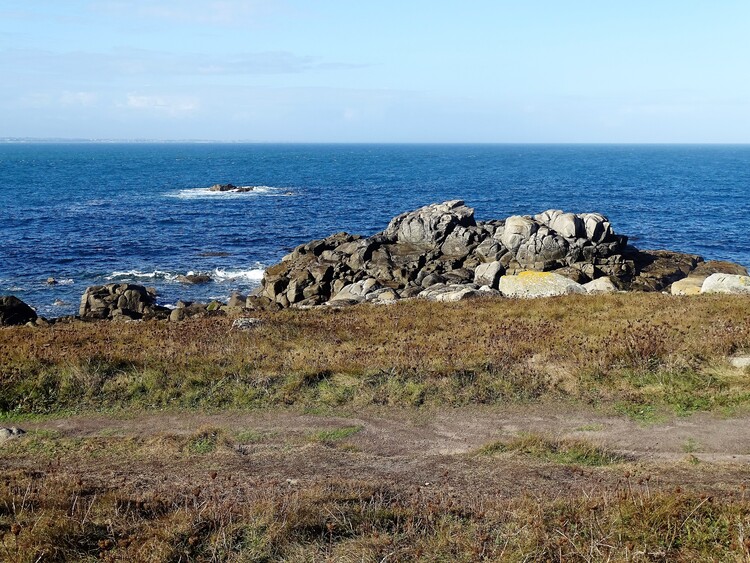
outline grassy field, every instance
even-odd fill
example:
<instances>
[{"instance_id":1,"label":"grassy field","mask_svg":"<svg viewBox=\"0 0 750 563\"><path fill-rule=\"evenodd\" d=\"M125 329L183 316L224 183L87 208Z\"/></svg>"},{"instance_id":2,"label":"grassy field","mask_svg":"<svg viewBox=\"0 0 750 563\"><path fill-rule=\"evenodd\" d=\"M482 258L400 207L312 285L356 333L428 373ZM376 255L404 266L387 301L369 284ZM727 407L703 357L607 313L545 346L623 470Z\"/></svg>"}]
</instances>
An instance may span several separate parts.
<instances>
[{"instance_id":1,"label":"grassy field","mask_svg":"<svg viewBox=\"0 0 750 563\"><path fill-rule=\"evenodd\" d=\"M44 329L22 328L0 331L0 413L18 415L106 409L262 408L289 405L317 409L379 405L412 406L454 406L566 399L618 409L630 415L648 418L664 411L682 414L696 411L745 408L750 402L750 387L744 374L728 367L727 356L750 349L750 300L740 297L676 298L652 293L523 301L496 299L447 304L412 301L389 307L362 306L344 310L311 310L261 314L264 323L250 332L230 331L230 318L197 319L180 322L63 324Z\"/></svg>"},{"instance_id":2,"label":"grassy field","mask_svg":"<svg viewBox=\"0 0 750 563\"><path fill-rule=\"evenodd\" d=\"M730 366L727 357L750 352L750 299L724 296L678 298L650 293L527 301L492 299L446 305L413 300L393 306L259 313L263 323L249 332L232 331L230 318L193 319L179 323L80 323L0 329L0 415L3 425L17 424L29 430L25 436L0 444L0 561L750 561L749 448L737 447L750 420L750 372ZM666 434L683 420L688 432L664 446ZM732 427L741 435L728 446L721 441Z\"/></svg>"}]
</instances>

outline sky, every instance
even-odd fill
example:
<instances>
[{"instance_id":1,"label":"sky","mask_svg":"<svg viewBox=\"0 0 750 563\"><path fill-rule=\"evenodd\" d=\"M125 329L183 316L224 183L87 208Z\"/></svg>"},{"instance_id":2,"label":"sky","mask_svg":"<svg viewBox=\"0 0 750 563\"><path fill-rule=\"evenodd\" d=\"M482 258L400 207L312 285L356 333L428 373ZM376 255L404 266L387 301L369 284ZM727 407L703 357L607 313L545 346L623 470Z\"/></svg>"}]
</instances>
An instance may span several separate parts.
<instances>
[{"instance_id":1,"label":"sky","mask_svg":"<svg viewBox=\"0 0 750 563\"><path fill-rule=\"evenodd\" d=\"M750 0L377 0L0 0L0 137L313 142L598 143L750 143Z\"/></svg>"}]
</instances>

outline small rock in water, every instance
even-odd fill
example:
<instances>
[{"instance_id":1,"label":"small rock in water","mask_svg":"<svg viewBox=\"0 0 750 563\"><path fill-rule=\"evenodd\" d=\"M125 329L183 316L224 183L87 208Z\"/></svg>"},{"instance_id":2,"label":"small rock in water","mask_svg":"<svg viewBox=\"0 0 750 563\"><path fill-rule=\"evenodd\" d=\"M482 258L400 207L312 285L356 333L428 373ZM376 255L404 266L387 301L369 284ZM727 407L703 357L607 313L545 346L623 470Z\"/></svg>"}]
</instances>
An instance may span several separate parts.
<instances>
[{"instance_id":1,"label":"small rock in water","mask_svg":"<svg viewBox=\"0 0 750 563\"><path fill-rule=\"evenodd\" d=\"M56 279L53 277L48 277L46 281L47 285L55 285L58 283Z\"/></svg>"},{"instance_id":2,"label":"small rock in water","mask_svg":"<svg viewBox=\"0 0 750 563\"><path fill-rule=\"evenodd\" d=\"M191 284L198 284L207 283L212 280L211 276L204 274L189 274L187 275L181 275L176 277L176 280L182 283Z\"/></svg>"},{"instance_id":3,"label":"small rock in water","mask_svg":"<svg viewBox=\"0 0 750 563\"><path fill-rule=\"evenodd\" d=\"M58 306L63 306L69 304L63 300L57 299L53 302L53 305Z\"/></svg>"},{"instance_id":4,"label":"small rock in water","mask_svg":"<svg viewBox=\"0 0 750 563\"><path fill-rule=\"evenodd\" d=\"M256 327L261 323L261 319L257 318L244 317L242 318L238 318L234 320L232 325L232 329L243 330L249 330Z\"/></svg>"},{"instance_id":5,"label":"small rock in water","mask_svg":"<svg viewBox=\"0 0 750 563\"><path fill-rule=\"evenodd\" d=\"M232 192L243 193L253 191L255 187L249 186L236 186L230 183L226 184L216 184L210 187L208 191L217 192Z\"/></svg>"}]
</instances>

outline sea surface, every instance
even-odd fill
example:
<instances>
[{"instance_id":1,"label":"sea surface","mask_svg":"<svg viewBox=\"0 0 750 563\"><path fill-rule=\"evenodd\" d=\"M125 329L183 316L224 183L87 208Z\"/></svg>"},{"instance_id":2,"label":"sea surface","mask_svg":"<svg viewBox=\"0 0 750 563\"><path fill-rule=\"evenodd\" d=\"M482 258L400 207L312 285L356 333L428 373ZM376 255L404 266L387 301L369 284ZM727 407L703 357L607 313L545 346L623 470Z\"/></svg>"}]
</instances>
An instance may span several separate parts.
<instances>
[{"instance_id":1,"label":"sea surface","mask_svg":"<svg viewBox=\"0 0 750 563\"><path fill-rule=\"evenodd\" d=\"M597 211L609 216L616 232L628 235L632 244L643 249L666 248L750 265L750 146L517 145L349 145L33 143L0 143L0 294L15 294L47 317L75 313L86 286L114 282L133 282L157 287L160 304L169 305L179 300L226 300L234 290L246 292L258 285L265 267L274 263L296 245L340 231L369 235L384 229L392 216L434 202L461 198L474 208L478 220L537 213L551 208L575 212ZM249 193L214 193L206 189L217 182L256 187ZM213 281L203 285L186 285L175 278L191 272L211 274ZM48 276L58 280L58 285L46 285Z\"/></svg>"}]
</instances>

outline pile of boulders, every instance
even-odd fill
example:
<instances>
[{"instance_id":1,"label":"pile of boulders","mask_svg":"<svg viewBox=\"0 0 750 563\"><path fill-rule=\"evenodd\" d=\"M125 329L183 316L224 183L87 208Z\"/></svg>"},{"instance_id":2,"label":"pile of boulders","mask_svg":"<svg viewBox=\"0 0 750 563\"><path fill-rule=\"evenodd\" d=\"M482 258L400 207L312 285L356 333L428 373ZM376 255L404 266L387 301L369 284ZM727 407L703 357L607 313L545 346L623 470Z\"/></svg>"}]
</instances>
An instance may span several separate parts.
<instances>
[{"instance_id":1,"label":"pile of boulders","mask_svg":"<svg viewBox=\"0 0 750 563\"><path fill-rule=\"evenodd\" d=\"M395 217L381 233L368 237L340 233L299 246L266 271L258 294L283 307L307 307L325 304L337 306L361 302L389 303L399 299L417 296L440 301L452 301L484 294L500 294L510 297L527 297L619 291L664 291L673 283L688 276L702 266L708 271L746 275L744 268L735 264L719 262L704 263L700 256L667 251L641 251L627 244L627 237L615 233L608 219L599 213L565 213L559 210L549 210L533 216L512 216L503 220L475 221L474 210L458 200L427 206Z\"/></svg>"},{"instance_id":2,"label":"pile of boulders","mask_svg":"<svg viewBox=\"0 0 750 563\"><path fill-rule=\"evenodd\" d=\"M79 310L79 317L86 320L98 320L102 319L119 320L134 320L146 318L165 318L169 315L170 309L156 305L156 289L134 284L107 284L99 286L91 286L86 289L81 299Z\"/></svg>"}]
</instances>

